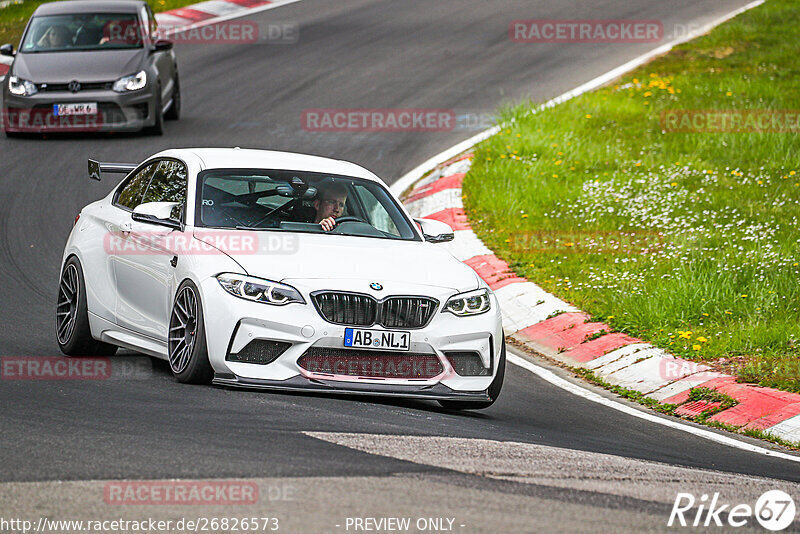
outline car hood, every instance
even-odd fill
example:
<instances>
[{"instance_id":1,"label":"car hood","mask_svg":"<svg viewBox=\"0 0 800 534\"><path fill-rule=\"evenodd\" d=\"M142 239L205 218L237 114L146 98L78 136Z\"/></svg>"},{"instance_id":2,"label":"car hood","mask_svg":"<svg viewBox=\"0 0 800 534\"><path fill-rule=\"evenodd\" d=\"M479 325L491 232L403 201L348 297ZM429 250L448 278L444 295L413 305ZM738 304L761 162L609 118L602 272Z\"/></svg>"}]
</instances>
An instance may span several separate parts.
<instances>
[{"instance_id":1,"label":"car hood","mask_svg":"<svg viewBox=\"0 0 800 534\"><path fill-rule=\"evenodd\" d=\"M124 76L136 73L141 67L143 57L147 52L144 48L138 49L37 53L20 53L16 55L12 74L36 83L68 83L74 80L85 83L92 82L110 82Z\"/></svg>"},{"instance_id":2,"label":"car hood","mask_svg":"<svg viewBox=\"0 0 800 534\"><path fill-rule=\"evenodd\" d=\"M365 290L374 282L389 287L409 284L449 289L458 292L476 289L479 285L476 273L469 267L458 260L440 245L430 243L334 235L294 234L280 232L239 231L227 233L237 239L225 241L225 232L205 230L195 230L195 237L219 248L241 265L249 275L287 283L302 280L304 286L314 285L312 280L321 279L328 281L337 280L349 286L351 282L362 281Z\"/></svg>"}]
</instances>

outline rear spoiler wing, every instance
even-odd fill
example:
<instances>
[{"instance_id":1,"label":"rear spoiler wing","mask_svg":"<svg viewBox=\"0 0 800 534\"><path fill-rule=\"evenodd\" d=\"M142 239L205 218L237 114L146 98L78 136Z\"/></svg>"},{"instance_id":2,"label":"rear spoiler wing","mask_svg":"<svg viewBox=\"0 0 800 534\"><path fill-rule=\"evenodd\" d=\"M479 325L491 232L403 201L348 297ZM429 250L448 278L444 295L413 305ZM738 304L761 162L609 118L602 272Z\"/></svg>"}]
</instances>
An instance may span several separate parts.
<instances>
[{"instance_id":1,"label":"rear spoiler wing","mask_svg":"<svg viewBox=\"0 0 800 534\"><path fill-rule=\"evenodd\" d=\"M96 160L88 159L88 172L90 178L99 181L101 180L101 173L105 172L110 173L127 174L134 170L137 166L137 164L120 163L109 163L94 161Z\"/></svg>"}]
</instances>

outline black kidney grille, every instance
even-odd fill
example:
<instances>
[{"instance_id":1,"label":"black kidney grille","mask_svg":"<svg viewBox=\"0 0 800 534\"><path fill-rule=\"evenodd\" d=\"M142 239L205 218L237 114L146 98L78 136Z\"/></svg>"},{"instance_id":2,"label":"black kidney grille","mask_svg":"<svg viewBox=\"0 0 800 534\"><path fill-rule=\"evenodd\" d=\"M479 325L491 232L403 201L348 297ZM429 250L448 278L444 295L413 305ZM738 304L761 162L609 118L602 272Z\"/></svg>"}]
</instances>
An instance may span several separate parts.
<instances>
[{"instance_id":1,"label":"black kidney grille","mask_svg":"<svg viewBox=\"0 0 800 534\"><path fill-rule=\"evenodd\" d=\"M381 324L386 327L391 328L419 328L423 327L428 323L436 309L438 303L435 300L421 297L392 297L382 303L381 316Z\"/></svg>"},{"instance_id":2,"label":"black kidney grille","mask_svg":"<svg viewBox=\"0 0 800 534\"><path fill-rule=\"evenodd\" d=\"M229 353L226 357L227 361L248 363L265 365L273 362L291 346L291 343L266 340L256 339L251 341L237 353Z\"/></svg>"},{"instance_id":3,"label":"black kidney grille","mask_svg":"<svg viewBox=\"0 0 800 534\"><path fill-rule=\"evenodd\" d=\"M350 326L371 326L375 324L379 324L388 328L421 328L427 325L438 307L438 303L435 299L423 297L391 297L381 302L368 295L339 292L321 292L312 297L317 308L322 317L331 323Z\"/></svg>"},{"instance_id":4,"label":"black kidney grille","mask_svg":"<svg viewBox=\"0 0 800 534\"><path fill-rule=\"evenodd\" d=\"M377 313L377 301L369 296L348 293L326 292L315 295L313 298L318 310L325 320L336 324L358 326L370 326L375 324Z\"/></svg>"}]
</instances>

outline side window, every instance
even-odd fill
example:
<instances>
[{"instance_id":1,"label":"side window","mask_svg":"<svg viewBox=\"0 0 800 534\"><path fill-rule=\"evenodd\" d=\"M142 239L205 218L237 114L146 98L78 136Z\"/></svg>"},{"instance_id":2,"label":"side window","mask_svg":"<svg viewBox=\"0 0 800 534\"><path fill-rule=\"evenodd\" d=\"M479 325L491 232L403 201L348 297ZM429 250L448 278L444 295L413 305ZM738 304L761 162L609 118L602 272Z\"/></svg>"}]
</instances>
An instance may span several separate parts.
<instances>
[{"instance_id":1,"label":"side window","mask_svg":"<svg viewBox=\"0 0 800 534\"><path fill-rule=\"evenodd\" d=\"M151 38L154 42L159 38L158 33L158 27L157 20L150 6L148 4L146 7L147 14L149 18L150 24L150 32Z\"/></svg>"},{"instance_id":2,"label":"side window","mask_svg":"<svg viewBox=\"0 0 800 534\"><path fill-rule=\"evenodd\" d=\"M399 236L400 234L394 222L384 206L375 196L372 191L361 185L353 185L358 196L367 212L368 222L378 229L388 234Z\"/></svg>"},{"instance_id":3,"label":"side window","mask_svg":"<svg viewBox=\"0 0 800 534\"><path fill-rule=\"evenodd\" d=\"M161 162L153 175L149 185L144 195L143 203L152 202L171 202L184 203L186 198L187 186L187 171L185 165L178 161L170 160L166 160Z\"/></svg>"},{"instance_id":4,"label":"side window","mask_svg":"<svg viewBox=\"0 0 800 534\"><path fill-rule=\"evenodd\" d=\"M142 39L146 41L151 35L151 23L149 15L149 10L143 7L140 11L141 24L140 33Z\"/></svg>"},{"instance_id":5,"label":"side window","mask_svg":"<svg viewBox=\"0 0 800 534\"><path fill-rule=\"evenodd\" d=\"M132 210L142 202L142 198L153 174L161 162L156 162L144 168L126 182L123 186L118 195L116 202L118 206Z\"/></svg>"}]
</instances>

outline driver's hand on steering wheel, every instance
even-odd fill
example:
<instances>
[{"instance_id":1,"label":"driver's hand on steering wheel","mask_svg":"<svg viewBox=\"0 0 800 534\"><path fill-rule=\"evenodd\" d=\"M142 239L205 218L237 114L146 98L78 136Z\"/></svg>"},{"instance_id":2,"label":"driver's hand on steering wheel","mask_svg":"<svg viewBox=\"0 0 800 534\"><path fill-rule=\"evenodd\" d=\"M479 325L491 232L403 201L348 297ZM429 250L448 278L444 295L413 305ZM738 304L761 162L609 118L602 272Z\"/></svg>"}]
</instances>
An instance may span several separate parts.
<instances>
[{"instance_id":1,"label":"driver's hand on steering wheel","mask_svg":"<svg viewBox=\"0 0 800 534\"><path fill-rule=\"evenodd\" d=\"M320 223L319 223L324 231L329 231L333 230L336 225L336 221L333 217L329 217L320 221Z\"/></svg>"}]
</instances>

